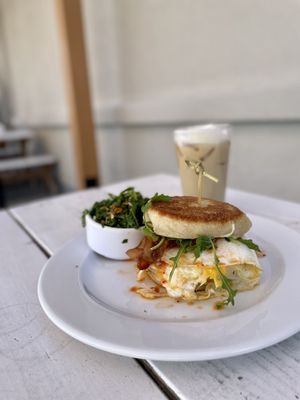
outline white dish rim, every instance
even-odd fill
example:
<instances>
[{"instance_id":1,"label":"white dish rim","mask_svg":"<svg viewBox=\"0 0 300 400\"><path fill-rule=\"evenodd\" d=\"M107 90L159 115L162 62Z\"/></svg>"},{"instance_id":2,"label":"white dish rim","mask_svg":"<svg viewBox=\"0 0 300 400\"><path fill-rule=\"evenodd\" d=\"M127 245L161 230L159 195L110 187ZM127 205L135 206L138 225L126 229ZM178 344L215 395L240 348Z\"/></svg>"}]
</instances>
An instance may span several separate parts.
<instances>
[{"instance_id":1,"label":"white dish rim","mask_svg":"<svg viewBox=\"0 0 300 400\"><path fill-rule=\"evenodd\" d=\"M240 355L259 350L277 343L288 338L300 330L300 322L296 319L289 326L281 326L280 331L275 332L260 342L247 340L240 346L235 345L223 347L217 346L206 351L205 349L182 350L176 349L163 351L152 348L125 345L95 337L84 331L84 326L79 329L73 326L59 316L58 310L53 310L44 292L44 283L45 272L51 268L55 254L45 265L40 275L38 283L38 294L39 300L43 309L51 321L70 336L86 344L102 350L121 355L130 357L166 361L197 361L218 359ZM291 229L279 223L260 216L252 216L257 219L265 221L274 227L289 233L294 240L300 240L300 235ZM67 247L83 239L81 235L69 242L59 250L56 254L61 254L65 251ZM170 322L156 322L157 328L162 324L177 324ZM98 307L90 300L88 307ZM226 318L233 319L237 317L233 315ZM198 323L187 323L188 325L193 326ZM151 321L143 321L145 325ZM89 301L87 299L79 301Z\"/></svg>"}]
</instances>

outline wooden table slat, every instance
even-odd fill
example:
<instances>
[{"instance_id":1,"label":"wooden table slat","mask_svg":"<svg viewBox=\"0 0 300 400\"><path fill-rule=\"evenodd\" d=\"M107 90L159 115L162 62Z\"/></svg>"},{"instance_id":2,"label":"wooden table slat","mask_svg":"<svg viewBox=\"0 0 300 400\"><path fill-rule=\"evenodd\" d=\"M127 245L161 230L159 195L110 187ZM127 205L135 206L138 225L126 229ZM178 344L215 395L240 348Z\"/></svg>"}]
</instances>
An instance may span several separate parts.
<instances>
[{"instance_id":1,"label":"wooden table slat","mask_svg":"<svg viewBox=\"0 0 300 400\"><path fill-rule=\"evenodd\" d=\"M0 399L7 400L76 399L93 400L97 398L110 399L164 399L165 397L153 381L135 360L103 352L82 344L63 333L49 321L40 306L37 297L37 282L41 268L46 261L46 257L29 237L6 212L0 212L0 294Z\"/></svg>"},{"instance_id":2,"label":"wooden table slat","mask_svg":"<svg viewBox=\"0 0 300 400\"><path fill-rule=\"evenodd\" d=\"M272 400L300 398L300 333L270 348L246 355L222 360L202 362L183 363L147 361L147 366L181 399L261 399ZM108 186L100 189L76 193L12 209L12 213L39 241L45 248L52 252L81 230L78 221L81 209L88 207L100 196L109 191L116 193L127 186L132 185L142 191L144 195L150 195L156 192L174 195L180 193L180 187L178 178L166 175L161 175L137 179ZM229 189L227 193L227 199L246 211L267 216L284 224L300 232L300 205L294 203ZM63 220L69 223L60 224Z\"/></svg>"}]
</instances>

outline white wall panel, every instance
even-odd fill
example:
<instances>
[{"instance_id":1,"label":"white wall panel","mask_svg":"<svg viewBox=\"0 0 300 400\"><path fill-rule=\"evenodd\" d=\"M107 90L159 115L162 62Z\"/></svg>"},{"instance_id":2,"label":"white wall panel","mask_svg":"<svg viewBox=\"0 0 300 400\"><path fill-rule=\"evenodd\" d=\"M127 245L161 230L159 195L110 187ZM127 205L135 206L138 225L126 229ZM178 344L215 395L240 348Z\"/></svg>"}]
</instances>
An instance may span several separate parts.
<instances>
[{"instance_id":1,"label":"white wall panel","mask_svg":"<svg viewBox=\"0 0 300 400\"><path fill-rule=\"evenodd\" d=\"M145 122L195 120L265 120L300 119L300 23L300 4L298 0L196 0L82 0L93 102L97 122ZM0 0L3 38L7 51L9 71L7 75L13 104L13 121L20 124L43 125L66 124L67 112L65 103L60 53L53 0Z\"/></svg>"},{"instance_id":2,"label":"white wall panel","mask_svg":"<svg viewBox=\"0 0 300 400\"><path fill-rule=\"evenodd\" d=\"M12 122L18 124L45 124L66 121L67 116L64 96L62 75L53 4L52 0L30 0L26 1L18 0L1 0L2 32L6 50L7 76L12 104Z\"/></svg>"},{"instance_id":3,"label":"white wall panel","mask_svg":"<svg viewBox=\"0 0 300 400\"><path fill-rule=\"evenodd\" d=\"M300 43L300 3L296 0L229 0L225 2L217 0L126 0L118 3L120 8L118 23L121 28L120 47L123 63L122 79L123 87L124 113L129 120L155 120L244 119L275 119L298 118L300 114L300 54L298 50Z\"/></svg>"},{"instance_id":4,"label":"white wall panel","mask_svg":"<svg viewBox=\"0 0 300 400\"><path fill-rule=\"evenodd\" d=\"M121 99L122 95L120 78L122 65L119 55L119 38L118 27L116 23L117 13L117 3L113 0L82 0L82 6L86 38L87 59L90 75L90 85L93 98L93 105L96 115L98 121L112 122L119 118L117 113L121 105Z\"/></svg>"}]
</instances>

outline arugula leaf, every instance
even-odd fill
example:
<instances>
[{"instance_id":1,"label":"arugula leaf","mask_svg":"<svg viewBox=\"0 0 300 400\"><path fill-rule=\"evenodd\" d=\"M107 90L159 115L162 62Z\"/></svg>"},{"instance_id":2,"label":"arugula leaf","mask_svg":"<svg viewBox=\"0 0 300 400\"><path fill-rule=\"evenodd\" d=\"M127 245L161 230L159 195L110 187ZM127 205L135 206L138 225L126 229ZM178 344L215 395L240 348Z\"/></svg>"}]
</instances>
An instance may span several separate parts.
<instances>
[{"instance_id":1,"label":"arugula leaf","mask_svg":"<svg viewBox=\"0 0 300 400\"><path fill-rule=\"evenodd\" d=\"M167 202L171 200L172 197L167 195L161 194L156 193L151 199L152 202L163 201L167 201Z\"/></svg>"},{"instance_id":2,"label":"arugula leaf","mask_svg":"<svg viewBox=\"0 0 300 400\"><path fill-rule=\"evenodd\" d=\"M155 193L155 195L150 198L146 204L142 207L142 211L145 216L146 211L147 212L154 202L162 201L166 201L167 202L171 201L171 197L167 195Z\"/></svg>"},{"instance_id":3,"label":"arugula leaf","mask_svg":"<svg viewBox=\"0 0 300 400\"><path fill-rule=\"evenodd\" d=\"M89 213L89 211L90 210L87 209L83 210L81 217L81 223L82 227L85 227L86 225L86 221L85 219L86 215L90 214Z\"/></svg>"},{"instance_id":4,"label":"arugula leaf","mask_svg":"<svg viewBox=\"0 0 300 400\"><path fill-rule=\"evenodd\" d=\"M252 249L258 252L262 252L258 245L254 243L251 239L237 238L238 239L234 239L244 244L250 249Z\"/></svg>"},{"instance_id":5,"label":"arugula leaf","mask_svg":"<svg viewBox=\"0 0 300 400\"><path fill-rule=\"evenodd\" d=\"M177 253L175 257L172 257L169 259L173 261L173 266L171 272L169 276L169 280L170 282L172 278L176 268L177 268L179 260L182 255L187 252L187 250L190 245L190 241L188 238L187 240L183 239L178 239L180 240L176 240L177 245L178 243L179 248Z\"/></svg>"},{"instance_id":6,"label":"arugula leaf","mask_svg":"<svg viewBox=\"0 0 300 400\"><path fill-rule=\"evenodd\" d=\"M217 255L216 248L212 238L205 236L199 236L196 240L188 239L181 239L175 240L178 246L178 250L175 256L170 258L173 262L173 266L169 276L169 280L170 282L175 271L178 266L179 260L182 255L188 252L194 252L195 258L199 258L201 254L204 250L212 250L214 258L215 266L218 272L222 282L222 287L228 292L228 297L222 304L226 305L230 304L234 305L234 298L237 292L237 291L232 288L229 280L222 272L220 268L220 264L219 259Z\"/></svg>"},{"instance_id":7,"label":"arugula leaf","mask_svg":"<svg viewBox=\"0 0 300 400\"><path fill-rule=\"evenodd\" d=\"M156 194L149 199L148 199L146 203L142 206L141 210L143 214L143 220L144 224L143 233L154 241L155 241L159 240L160 236L156 235L153 229L151 222L146 220L145 215L154 202L161 201L170 201L172 197L162 194L154 193Z\"/></svg>"},{"instance_id":8,"label":"arugula leaf","mask_svg":"<svg viewBox=\"0 0 300 400\"><path fill-rule=\"evenodd\" d=\"M169 276L169 281L171 281L173 275L176 268L177 268L179 260L181 256L182 255L188 252L190 252L194 253L195 257L195 259L199 258L201 254L204 250L210 249L212 248L210 238L206 236L201 236L196 239L180 239L176 240L176 242L179 248L177 253L175 257L170 258L174 263L171 272Z\"/></svg>"},{"instance_id":9,"label":"arugula leaf","mask_svg":"<svg viewBox=\"0 0 300 400\"><path fill-rule=\"evenodd\" d=\"M196 243L193 250L194 254L196 259L200 257L201 253L205 250L208 250L212 248L211 241L211 240L209 237L205 236L201 236L196 239Z\"/></svg>"},{"instance_id":10,"label":"arugula leaf","mask_svg":"<svg viewBox=\"0 0 300 400\"><path fill-rule=\"evenodd\" d=\"M215 265L222 281L222 286L228 293L228 298L223 302L226 306L227 305L231 303L233 307L235 303L234 298L237 292L236 290L232 289L229 279L223 274L220 268L219 263L219 259L216 252L216 248L214 244L212 239L210 239L214 257Z\"/></svg>"},{"instance_id":11,"label":"arugula leaf","mask_svg":"<svg viewBox=\"0 0 300 400\"><path fill-rule=\"evenodd\" d=\"M159 236L155 234L151 227L149 226L151 225L146 224L145 225L142 230L145 236L147 236L151 238L154 242L158 240L159 238Z\"/></svg>"}]
</instances>

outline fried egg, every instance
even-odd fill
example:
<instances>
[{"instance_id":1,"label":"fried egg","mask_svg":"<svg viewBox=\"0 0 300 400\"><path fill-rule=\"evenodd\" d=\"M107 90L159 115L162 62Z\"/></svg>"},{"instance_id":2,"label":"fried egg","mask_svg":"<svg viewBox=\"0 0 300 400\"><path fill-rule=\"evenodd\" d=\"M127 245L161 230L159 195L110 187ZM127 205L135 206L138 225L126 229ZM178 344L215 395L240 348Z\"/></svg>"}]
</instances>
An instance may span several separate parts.
<instances>
[{"instance_id":1,"label":"fried egg","mask_svg":"<svg viewBox=\"0 0 300 400\"><path fill-rule=\"evenodd\" d=\"M220 274L215 265L214 255L212 250L205 250L201 253L200 257L195 259L195 255L190 252L183 254L180 258L171 280L169 277L174 264L171 258L176 256L179 248L173 248L165 251L160 261L152 264L147 268L147 273L152 280L166 289L168 296L185 300L190 301L219 296L227 296L227 291L222 286L222 282ZM249 248L243 243L236 241L232 242L224 239L218 239L216 242L216 250L219 261L219 267L222 272L230 281L233 288L239 291L250 290L260 282L261 268L255 251Z\"/></svg>"}]
</instances>

